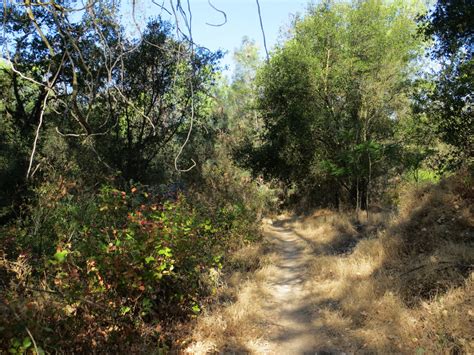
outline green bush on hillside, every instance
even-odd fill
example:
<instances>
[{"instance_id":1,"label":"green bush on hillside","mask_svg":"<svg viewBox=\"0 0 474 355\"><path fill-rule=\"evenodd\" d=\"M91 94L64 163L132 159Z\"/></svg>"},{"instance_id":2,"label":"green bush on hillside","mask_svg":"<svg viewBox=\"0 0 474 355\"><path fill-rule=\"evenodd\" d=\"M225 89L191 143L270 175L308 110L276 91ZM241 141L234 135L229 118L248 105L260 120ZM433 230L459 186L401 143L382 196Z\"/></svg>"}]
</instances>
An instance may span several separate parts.
<instances>
[{"instance_id":1,"label":"green bush on hillside","mask_svg":"<svg viewBox=\"0 0 474 355\"><path fill-rule=\"evenodd\" d=\"M38 202L31 207L29 217L1 229L2 244L0 270L2 282L0 296L3 300L2 311L12 316L1 318L2 341L10 350L13 340L28 337L26 329L30 330L45 351L71 350L80 351L131 349L139 341L154 346L164 339L167 324L199 312L202 298L214 292L207 281L208 276L221 268L226 255L245 240L257 237L255 213L235 197L234 202L219 205L212 213L205 204L196 199L190 204L185 194L178 194L174 200L165 200L158 194L143 186L132 186L127 192L106 185L96 193L76 195L74 183L62 182L56 185L46 184L38 190Z\"/></svg>"}]
</instances>

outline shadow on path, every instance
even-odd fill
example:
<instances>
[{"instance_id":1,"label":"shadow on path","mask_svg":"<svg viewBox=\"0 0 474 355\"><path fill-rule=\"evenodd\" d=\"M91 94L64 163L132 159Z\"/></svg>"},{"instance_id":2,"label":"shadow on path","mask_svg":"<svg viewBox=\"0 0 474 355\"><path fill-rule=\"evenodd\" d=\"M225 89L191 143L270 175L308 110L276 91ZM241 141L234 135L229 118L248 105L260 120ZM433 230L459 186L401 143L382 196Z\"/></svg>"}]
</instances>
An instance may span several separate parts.
<instances>
[{"instance_id":1,"label":"shadow on path","mask_svg":"<svg viewBox=\"0 0 474 355\"><path fill-rule=\"evenodd\" d=\"M342 354L343 352L330 346L322 339L321 334L330 332L327 326L318 322L318 310L314 308L314 304L311 300L308 291L304 288L310 274L308 270L311 264L311 260L315 257L314 253L317 248L316 243L295 232L290 226L299 218L297 217L287 219L277 220L268 228L267 236L278 256L275 266L275 272L269 277L268 282L271 288L272 298L263 306L265 310L274 315L274 320L277 325L270 332L268 340L273 351L280 354Z\"/></svg>"}]
</instances>

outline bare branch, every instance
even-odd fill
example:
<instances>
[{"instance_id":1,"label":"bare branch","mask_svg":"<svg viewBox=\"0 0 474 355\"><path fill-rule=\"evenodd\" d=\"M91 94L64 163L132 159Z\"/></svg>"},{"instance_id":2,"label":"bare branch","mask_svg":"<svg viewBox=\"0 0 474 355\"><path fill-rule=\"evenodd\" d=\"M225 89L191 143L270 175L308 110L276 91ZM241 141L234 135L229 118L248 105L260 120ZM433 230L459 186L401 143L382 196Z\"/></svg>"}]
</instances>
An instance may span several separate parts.
<instances>
[{"instance_id":1,"label":"bare branch","mask_svg":"<svg viewBox=\"0 0 474 355\"><path fill-rule=\"evenodd\" d=\"M41 38L43 42L47 47L52 58L55 54L55 52L51 45L44 34L37 22L31 9L31 0L25 0L25 5L27 14L37 31Z\"/></svg>"},{"instance_id":2,"label":"bare branch","mask_svg":"<svg viewBox=\"0 0 474 355\"><path fill-rule=\"evenodd\" d=\"M30 154L29 164L26 176L27 181L29 179L32 166L35 153L36 153L37 144L39 137L40 132L43 122L43 118L46 107L46 105L49 95L51 91L49 90L48 90L43 101L38 125L36 130L31 156Z\"/></svg>"},{"instance_id":3,"label":"bare branch","mask_svg":"<svg viewBox=\"0 0 474 355\"><path fill-rule=\"evenodd\" d=\"M44 113L46 109L47 100L48 100L50 93L54 93L52 87L56 81L59 75L63 63L65 58L64 54L56 72L50 82L48 82L47 90L42 104L40 113L39 118L39 122L36 131L32 150L29 161L29 164L26 176L27 181L30 177L30 174L36 150L40 132L43 122ZM35 169L34 174L37 169Z\"/></svg>"},{"instance_id":4,"label":"bare branch","mask_svg":"<svg viewBox=\"0 0 474 355\"><path fill-rule=\"evenodd\" d=\"M216 11L220 13L224 16L224 22L223 22L220 24L211 24L206 22L207 25L216 27L220 27L226 24L227 22L227 14L223 11L215 7L211 2L211 0L208 0L208 4Z\"/></svg>"},{"instance_id":5,"label":"bare branch","mask_svg":"<svg viewBox=\"0 0 474 355\"><path fill-rule=\"evenodd\" d=\"M182 153L190 138L193 129L194 117L194 90L192 81L190 82L191 94L191 111L190 126L185 141L180 148L178 153L175 158L174 165L175 165L175 169L180 172L187 172L191 170L196 166L196 162L192 159L191 160L193 163L189 168L185 169L179 169L178 166L178 160Z\"/></svg>"},{"instance_id":6,"label":"bare branch","mask_svg":"<svg viewBox=\"0 0 474 355\"><path fill-rule=\"evenodd\" d=\"M36 354L40 354L40 353L37 346L36 342L32 334L28 328L29 327L25 327L25 329L27 332L32 341Z\"/></svg>"},{"instance_id":7,"label":"bare branch","mask_svg":"<svg viewBox=\"0 0 474 355\"><path fill-rule=\"evenodd\" d=\"M260 5L259 0L256 0L258 10L259 20L263 38L264 48L265 49L267 62L269 61L269 53L268 51L266 42L266 38L264 30L262 18Z\"/></svg>"}]
</instances>

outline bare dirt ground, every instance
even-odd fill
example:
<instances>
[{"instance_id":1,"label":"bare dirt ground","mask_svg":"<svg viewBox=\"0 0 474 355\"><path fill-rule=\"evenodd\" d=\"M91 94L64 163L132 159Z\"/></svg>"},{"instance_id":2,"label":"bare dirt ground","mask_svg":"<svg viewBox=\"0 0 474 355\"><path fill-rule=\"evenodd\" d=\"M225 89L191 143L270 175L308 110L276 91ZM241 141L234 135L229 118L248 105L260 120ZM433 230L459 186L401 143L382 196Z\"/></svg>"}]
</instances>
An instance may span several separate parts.
<instances>
[{"instance_id":1,"label":"bare dirt ground","mask_svg":"<svg viewBox=\"0 0 474 355\"><path fill-rule=\"evenodd\" d=\"M285 354L342 353L334 345L329 343L328 339L321 340L321 326L318 322L318 309L314 309L310 297L308 290L305 286L309 276L308 272L314 254L310 244L294 231L285 225L284 221L275 221L272 226L268 227L267 236L277 254L275 272L269 275L268 282L270 293L270 297L263 302L262 307L270 312L274 323L269 327L266 339L269 352Z\"/></svg>"}]
</instances>

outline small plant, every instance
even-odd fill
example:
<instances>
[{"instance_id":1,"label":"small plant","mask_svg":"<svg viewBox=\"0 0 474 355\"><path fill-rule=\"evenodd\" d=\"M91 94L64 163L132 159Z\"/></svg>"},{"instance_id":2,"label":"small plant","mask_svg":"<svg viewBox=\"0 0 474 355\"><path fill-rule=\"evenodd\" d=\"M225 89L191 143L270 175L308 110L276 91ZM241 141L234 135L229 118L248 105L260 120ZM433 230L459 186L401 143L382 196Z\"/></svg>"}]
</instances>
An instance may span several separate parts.
<instances>
[{"instance_id":1,"label":"small plant","mask_svg":"<svg viewBox=\"0 0 474 355\"><path fill-rule=\"evenodd\" d=\"M28 349L32 346L32 343L29 337L25 337L21 342L18 338L12 338L10 342L11 346L7 351L11 354L22 354L26 353Z\"/></svg>"}]
</instances>

